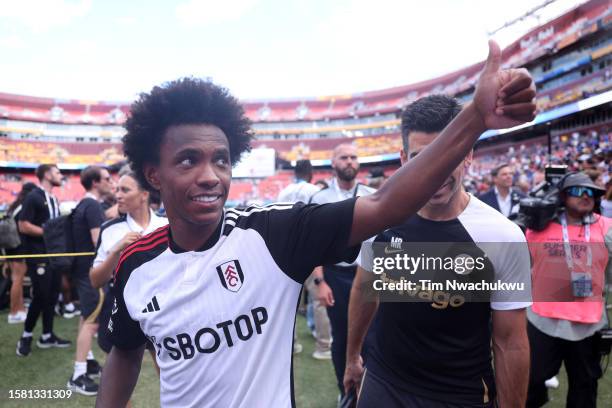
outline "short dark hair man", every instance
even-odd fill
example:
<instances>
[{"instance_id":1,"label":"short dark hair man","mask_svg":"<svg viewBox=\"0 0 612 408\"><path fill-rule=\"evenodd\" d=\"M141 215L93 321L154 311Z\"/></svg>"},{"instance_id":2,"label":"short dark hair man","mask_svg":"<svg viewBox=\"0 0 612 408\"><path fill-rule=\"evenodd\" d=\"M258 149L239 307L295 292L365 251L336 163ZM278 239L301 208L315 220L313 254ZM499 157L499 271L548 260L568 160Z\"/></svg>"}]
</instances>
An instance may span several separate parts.
<instances>
[{"instance_id":1,"label":"short dark hair man","mask_svg":"<svg viewBox=\"0 0 612 408\"><path fill-rule=\"evenodd\" d=\"M312 179L312 166L309 160L297 160L294 170L295 178L294 182L285 187L278 195L278 202L298 203L296 202L308 203L312 195L319 191L318 187L310 183ZM329 353L329 349L331 341L329 334L329 323L326 313L323 318L327 325L327 331L322 331L320 326L317 332L317 351ZM320 310L314 309L315 325L322 320ZM301 352L303 347L300 343L294 342L293 348L295 354ZM321 349L320 339L323 334L323 349ZM305 286L308 288L308 279ZM297 341L297 334L295 336Z\"/></svg>"},{"instance_id":2,"label":"short dark hair man","mask_svg":"<svg viewBox=\"0 0 612 408\"><path fill-rule=\"evenodd\" d=\"M104 297L102 290L92 288L89 276L89 272L94 256L83 256L75 258L72 270L72 280L80 298L81 315L76 347L74 370L72 375L68 382L68 387L83 395L92 396L97 394L98 386L91 377L99 375L99 366L91 351L92 338L99 328L97 320ZM104 197L112 194L113 184L110 173L107 169L97 166L89 166L82 170L80 177L81 183L86 191L84 198L80 201L74 210L72 223L74 242L74 251L79 252L94 252L97 245L101 226L105 218L101 202Z\"/></svg>"},{"instance_id":3,"label":"short dark hair man","mask_svg":"<svg viewBox=\"0 0 612 408\"><path fill-rule=\"evenodd\" d=\"M43 326L42 335L36 344L39 348L62 347L68 347L70 342L57 337L53 332L54 307L58 297L61 284L61 272L49 267L47 258L29 258L27 262L29 276L32 281L33 296L24 326L24 331L17 345L16 355L24 357L31 353L32 333L41 312ZM47 221L60 215L59 201L52 193L52 189L61 185L62 181L61 172L55 164L41 164L35 171L40 184L27 195L24 200L18 223L19 231L25 239L24 246L30 254L45 254L46 250L43 238L43 224Z\"/></svg>"},{"instance_id":4,"label":"short dark hair man","mask_svg":"<svg viewBox=\"0 0 612 408\"><path fill-rule=\"evenodd\" d=\"M504 216L509 217L518 213L518 206L521 198L526 196L518 190L513 188L513 176L512 169L509 164L503 163L494 168L491 172L491 175L494 185L489 191L478 197L479 199L503 214Z\"/></svg>"},{"instance_id":5,"label":"short dark hair man","mask_svg":"<svg viewBox=\"0 0 612 408\"><path fill-rule=\"evenodd\" d=\"M302 202L307 203L312 195L319 191L319 188L311 184L312 176L312 166L309 160L298 160L294 170L295 178L294 182L285 187L279 194L278 198L278 202L292 202L290 203Z\"/></svg>"},{"instance_id":6,"label":"short dark hair man","mask_svg":"<svg viewBox=\"0 0 612 408\"><path fill-rule=\"evenodd\" d=\"M294 171L295 173L295 177L309 182L312 180L312 165L309 159L302 159L301 160L297 160Z\"/></svg>"},{"instance_id":7,"label":"short dark hair man","mask_svg":"<svg viewBox=\"0 0 612 408\"><path fill-rule=\"evenodd\" d=\"M184 79L156 87L133 104L123 148L135 173L151 188L159 190L169 218L169 227L162 228L124 249L114 279L115 306L109 326L114 347L106 360L97 401L97 407L124 407L137 381L146 337L154 343L161 372L161 405L288 407L292 405L291 363L295 310L302 284L316 265L354 259L359 242L416 212L469 151L485 128L506 128L534 118L534 84L526 71L500 71L501 51L494 42L490 42L490 56L476 92L474 104L469 105L418 158L392 176L380 190L371 196L324 205L282 204L238 210L223 210L231 180L231 166L249 146L251 134L243 109L225 89L200 80Z\"/></svg>"},{"instance_id":8,"label":"short dark hair man","mask_svg":"<svg viewBox=\"0 0 612 408\"><path fill-rule=\"evenodd\" d=\"M526 332L525 308L530 302L513 301L493 295L490 302L468 302L451 305L447 302L435 302L436 298L449 298L455 295L451 290L437 292L427 302L393 301L378 303L378 291L374 302L365 299L363 285L375 280L367 263L358 269L351 294L347 362L344 384L347 389L359 386L363 370L360 355L368 327L378 308L375 329L367 350L367 368L359 398L359 407L379 407L422 406L426 407L463 406L496 407L496 387L500 406L520 406L524 403L528 379L529 349ZM478 250L479 243L510 242L502 251L491 251L486 253L494 269L494 281L530 283L530 275L528 250L524 236L517 226L465 191L462 181L472 159L471 152L421 209L406 221L379 234L374 241L374 245L397 245L401 243L461 242L465 246L462 250ZM406 108L402 115L402 141L401 161L404 166L417 158L462 109L455 99L442 95L433 95L418 100ZM416 279L433 280L441 271L419 271ZM491 339L497 372L494 377L491 361ZM529 300L530 293L528 285L523 294L525 300ZM425 256L429 256L432 250L423 249Z\"/></svg>"}]
</instances>

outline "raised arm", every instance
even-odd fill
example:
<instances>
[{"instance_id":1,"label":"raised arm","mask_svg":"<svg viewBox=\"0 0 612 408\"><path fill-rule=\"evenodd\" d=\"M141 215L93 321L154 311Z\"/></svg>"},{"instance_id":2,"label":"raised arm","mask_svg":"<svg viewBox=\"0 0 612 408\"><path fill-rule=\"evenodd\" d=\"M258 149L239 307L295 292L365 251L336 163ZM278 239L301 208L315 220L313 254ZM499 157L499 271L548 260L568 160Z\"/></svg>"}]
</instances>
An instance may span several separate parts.
<instances>
[{"instance_id":1,"label":"raised arm","mask_svg":"<svg viewBox=\"0 0 612 408\"><path fill-rule=\"evenodd\" d=\"M106 361L100 382L100 386L96 401L96 408L104 408L125 407L129 400L137 382L141 366L144 349L144 345L134 350L124 350L113 347Z\"/></svg>"},{"instance_id":2,"label":"raised arm","mask_svg":"<svg viewBox=\"0 0 612 408\"><path fill-rule=\"evenodd\" d=\"M532 120L535 116L535 86L528 72L523 69L500 70L501 60L501 51L495 41L489 41L489 55L475 91L474 100L465 106L463 110L440 134L431 144L397 171L376 193L358 199L355 205L351 235L348 244L355 245L389 227L400 223L419 210L444 182L448 176L467 155L480 135L487 129L509 128Z\"/></svg>"}]
</instances>

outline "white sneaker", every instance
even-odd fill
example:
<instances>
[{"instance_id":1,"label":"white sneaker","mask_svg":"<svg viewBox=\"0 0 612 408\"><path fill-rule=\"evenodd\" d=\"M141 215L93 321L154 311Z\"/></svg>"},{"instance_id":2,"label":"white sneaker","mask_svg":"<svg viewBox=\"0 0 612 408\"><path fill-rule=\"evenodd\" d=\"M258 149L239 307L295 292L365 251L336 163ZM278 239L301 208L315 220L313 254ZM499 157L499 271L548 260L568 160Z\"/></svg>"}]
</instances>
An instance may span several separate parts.
<instances>
[{"instance_id":1,"label":"white sneaker","mask_svg":"<svg viewBox=\"0 0 612 408\"><path fill-rule=\"evenodd\" d=\"M8 315L8 324L16 324L25 322L27 315L25 312L16 312L18 313Z\"/></svg>"},{"instance_id":2,"label":"white sneaker","mask_svg":"<svg viewBox=\"0 0 612 408\"><path fill-rule=\"evenodd\" d=\"M302 352L303 348L302 344L298 343L294 343L293 346L293 354L297 354Z\"/></svg>"},{"instance_id":3,"label":"white sneaker","mask_svg":"<svg viewBox=\"0 0 612 408\"><path fill-rule=\"evenodd\" d=\"M75 307L73 303L69 303L65 305L64 304L63 313L63 317L67 319L70 319L81 314L79 310Z\"/></svg>"},{"instance_id":4,"label":"white sneaker","mask_svg":"<svg viewBox=\"0 0 612 408\"><path fill-rule=\"evenodd\" d=\"M545 384L547 388L553 388L555 389L559 387L559 382L557 377L555 376L553 376L553 377L545 381Z\"/></svg>"},{"instance_id":5,"label":"white sneaker","mask_svg":"<svg viewBox=\"0 0 612 408\"><path fill-rule=\"evenodd\" d=\"M324 351L316 350L315 350L312 355L313 358L319 360L329 360L332 358L331 351L331 350Z\"/></svg>"}]
</instances>

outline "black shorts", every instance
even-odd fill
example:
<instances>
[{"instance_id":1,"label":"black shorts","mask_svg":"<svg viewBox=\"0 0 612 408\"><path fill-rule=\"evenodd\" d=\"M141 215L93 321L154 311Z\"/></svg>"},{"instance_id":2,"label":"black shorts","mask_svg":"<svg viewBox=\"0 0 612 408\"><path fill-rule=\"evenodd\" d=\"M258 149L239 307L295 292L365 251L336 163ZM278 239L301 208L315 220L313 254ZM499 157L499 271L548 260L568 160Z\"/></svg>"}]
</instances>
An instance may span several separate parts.
<instances>
[{"instance_id":1,"label":"black shorts","mask_svg":"<svg viewBox=\"0 0 612 408\"><path fill-rule=\"evenodd\" d=\"M92 286L89 275L89 264L86 266L77 266L74 270L72 277L73 284L77 291L79 297L80 305L81 315L86 322L97 322L104 300L104 293L101 289L97 289Z\"/></svg>"},{"instance_id":2,"label":"black shorts","mask_svg":"<svg viewBox=\"0 0 612 408\"><path fill-rule=\"evenodd\" d=\"M112 308L114 301L114 299L109 290L103 292L105 292L104 300L99 317L98 342L99 347L106 353L110 353L113 345L110 337L110 333L108 330L108 325L112 312ZM147 350L155 352L155 348L151 342L147 339L146 346Z\"/></svg>"},{"instance_id":3,"label":"black shorts","mask_svg":"<svg viewBox=\"0 0 612 408\"><path fill-rule=\"evenodd\" d=\"M5 249L5 251L6 255L10 256L19 255L27 255L27 250L23 244L15 248L10 248ZM24 262L26 258L12 258L7 260L7 261L12 262Z\"/></svg>"},{"instance_id":4,"label":"black shorts","mask_svg":"<svg viewBox=\"0 0 612 408\"><path fill-rule=\"evenodd\" d=\"M99 347L106 353L110 353L112 347L112 343L110 338L110 334L108 330L108 324L112 313L113 297L108 290L106 290L104 299L102 307L99 315L98 342Z\"/></svg>"},{"instance_id":5,"label":"black shorts","mask_svg":"<svg viewBox=\"0 0 612 408\"><path fill-rule=\"evenodd\" d=\"M375 375L371 371L366 370L362 382L357 404L357 408L377 408L381 407L398 408L491 408L497 407L494 400L486 404L466 405L434 400L413 394L390 384L380 377Z\"/></svg>"}]
</instances>

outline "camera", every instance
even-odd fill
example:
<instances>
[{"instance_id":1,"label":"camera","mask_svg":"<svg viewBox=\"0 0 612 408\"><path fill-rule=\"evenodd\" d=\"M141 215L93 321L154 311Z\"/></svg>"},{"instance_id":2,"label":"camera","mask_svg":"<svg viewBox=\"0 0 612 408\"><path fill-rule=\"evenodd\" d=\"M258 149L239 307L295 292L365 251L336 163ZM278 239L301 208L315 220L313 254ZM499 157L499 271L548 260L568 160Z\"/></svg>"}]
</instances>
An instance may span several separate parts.
<instances>
[{"instance_id":1,"label":"camera","mask_svg":"<svg viewBox=\"0 0 612 408\"><path fill-rule=\"evenodd\" d=\"M524 230L528 228L532 230L539 231L544 230L556 214L560 206L559 195L559 183L567 173L567 166L560 166L550 165L545 168L545 180L530 191L527 197L520 200L518 215L514 221Z\"/></svg>"}]
</instances>

